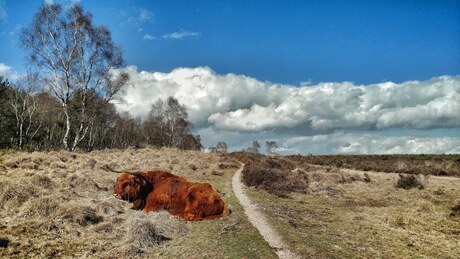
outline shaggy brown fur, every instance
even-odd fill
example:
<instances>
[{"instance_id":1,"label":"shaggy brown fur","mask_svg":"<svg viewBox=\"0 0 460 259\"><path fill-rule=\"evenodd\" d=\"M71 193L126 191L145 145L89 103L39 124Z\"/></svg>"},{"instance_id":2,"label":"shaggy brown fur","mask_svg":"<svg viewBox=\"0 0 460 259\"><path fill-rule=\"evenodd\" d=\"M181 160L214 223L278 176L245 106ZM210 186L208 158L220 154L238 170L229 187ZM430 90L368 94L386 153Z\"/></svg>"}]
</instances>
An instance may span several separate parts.
<instances>
[{"instance_id":1,"label":"shaggy brown fur","mask_svg":"<svg viewBox=\"0 0 460 259\"><path fill-rule=\"evenodd\" d=\"M186 220L193 221L197 221L222 217L229 215L229 211L228 207L211 185L206 183L197 183L191 182L184 178L164 171L159 170L157 171L148 171L140 172L136 175L124 173L118 178L115 185L114 194L117 198L129 201L133 204L133 208L138 210L142 209L146 212L153 211L159 211L164 209L173 215L178 216Z\"/></svg>"}]
</instances>

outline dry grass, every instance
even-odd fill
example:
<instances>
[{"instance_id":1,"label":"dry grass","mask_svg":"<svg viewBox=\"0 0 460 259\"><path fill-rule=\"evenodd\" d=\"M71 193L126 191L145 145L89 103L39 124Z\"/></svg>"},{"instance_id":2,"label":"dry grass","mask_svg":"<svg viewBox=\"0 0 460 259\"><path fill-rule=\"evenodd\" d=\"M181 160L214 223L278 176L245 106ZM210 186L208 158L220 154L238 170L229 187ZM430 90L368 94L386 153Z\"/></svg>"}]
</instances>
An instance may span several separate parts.
<instances>
[{"instance_id":1,"label":"dry grass","mask_svg":"<svg viewBox=\"0 0 460 259\"><path fill-rule=\"evenodd\" d=\"M93 257L118 258L145 257L149 258L168 257L216 258L233 257L273 257L273 253L254 228L248 223L234 197L229 185L231 176L235 170L236 162L216 154L203 154L199 152L146 148L144 149L105 150L88 153L60 151L28 153L12 151L0 154L0 257ZM167 212L153 213L131 210L131 204L113 198L113 186L118 175L106 172L100 169L103 164L108 164L115 168L133 168L144 169L163 168L188 178L193 181L210 182L230 205L234 212L227 218L201 222L186 222L170 216Z\"/></svg>"},{"instance_id":2,"label":"dry grass","mask_svg":"<svg viewBox=\"0 0 460 259\"><path fill-rule=\"evenodd\" d=\"M246 173L259 172L249 177L255 187L269 191L277 195L253 188L249 193L271 218L273 223L291 248L304 257L418 257L455 258L460 252L460 178L441 177L419 178L425 188L396 188L399 175L394 173L365 172L347 169L348 157L335 157L328 166L314 166L299 157L272 157L238 154L232 156L166 149L136 149L95 151L90 153L60 151L27 153L13 151L0 154L0 257L79 257L130 258L135 257L158 258L274 258L275 254L247 220L232 191L231 177L241 161L247 164L252 160L259 161ZM170 216L167 212L153 213L131 210L131 204L115 199L112 194L116 175L98 169L106 163L115 168L136 168L140 169L163 168L196 181L211 183L233 210L228 218L199 222L186 222ZM431 157L427 161L419 164L432 168L436 167L456 171L457 160L442 160L441 164L432 162L439 158ZM411 159L394 160L395 166L404 171L412 164ZM390 164L386 160L381 163L374 159L375 164Z\"/></svg>"},{"instance_id":3,"label":"dry grass","mask_svg":"<svg viewBox=\"0 0 460 259\"><path fill-rule=\"evenodd\" d=\"M310 181L306 194L292 192L289 199L282 198L257 188L252 188L249 194L267 213L276 227L294 251L306 258L328 257L379 258L458 258L460 251L460 178L432 176L426 181L424 176L419 178L425 188L404 189L395 187L399 178L398 174L370 172L324 166L313 166L295 161L291 161L297 166L297 170L305 173Z\"/></svg>"}]
</instances>

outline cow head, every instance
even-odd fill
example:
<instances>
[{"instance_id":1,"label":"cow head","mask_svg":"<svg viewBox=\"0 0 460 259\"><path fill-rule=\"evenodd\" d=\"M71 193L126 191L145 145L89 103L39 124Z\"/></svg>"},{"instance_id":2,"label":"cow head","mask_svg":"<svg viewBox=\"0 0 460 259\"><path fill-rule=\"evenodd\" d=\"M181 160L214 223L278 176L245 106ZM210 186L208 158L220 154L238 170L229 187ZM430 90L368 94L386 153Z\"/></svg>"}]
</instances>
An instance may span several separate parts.
<instances>
[{"instance_id":1,"label":"cow head","mask_svg":"<svg viewBox=\"0 0 460 259\"><path fill-rule=\"evenodd\" d=\"M188 191L187 198L187 206L186 210L191 217L193 217L188 220L196 220L209 219L228 215L229 211L226 204L220 197L218 193L214 190L210 184L204 183L197 183L190 187Z\"/></svg>"},{"instance_id":2,"label":"cow head","mask_svg":"<svg viewBox=\"0 0 460 259\"><path fill-rule=\"evenodd\" d=\"M114 189L114 196L117 198L128 201L133 203L133 209L142 209L145 205L145 200L148 194L152 191L152 186L142 175L138 174L123 173L122 175L117 178Z\"/></svg>"}]
</instances>

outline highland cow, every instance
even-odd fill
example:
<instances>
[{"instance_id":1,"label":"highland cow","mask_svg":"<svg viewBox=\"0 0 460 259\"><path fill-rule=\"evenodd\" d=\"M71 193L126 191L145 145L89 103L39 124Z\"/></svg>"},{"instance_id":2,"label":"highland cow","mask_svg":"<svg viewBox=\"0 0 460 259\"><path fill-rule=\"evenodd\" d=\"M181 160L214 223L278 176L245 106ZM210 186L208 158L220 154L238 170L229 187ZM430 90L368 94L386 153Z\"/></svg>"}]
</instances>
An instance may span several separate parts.
<instances>
[{"instance_id":1,"label":"highland cow","mask_svg":"<svg viewBox=\"0 0 460 259\"><path fill-rule=\"evenodd\" d=\"M190 221L197 221L222 217L229 215L229 210L227 205L209 183L197 183L189 181L187 179L162 170L132 172L126 171L116 171L107 166L102 169L123 174L117 178L114 190L115 197L133 203L133 209L139 210L143 209L145 212L166 210L171 214Z\"/></svg>"}]
</instances>

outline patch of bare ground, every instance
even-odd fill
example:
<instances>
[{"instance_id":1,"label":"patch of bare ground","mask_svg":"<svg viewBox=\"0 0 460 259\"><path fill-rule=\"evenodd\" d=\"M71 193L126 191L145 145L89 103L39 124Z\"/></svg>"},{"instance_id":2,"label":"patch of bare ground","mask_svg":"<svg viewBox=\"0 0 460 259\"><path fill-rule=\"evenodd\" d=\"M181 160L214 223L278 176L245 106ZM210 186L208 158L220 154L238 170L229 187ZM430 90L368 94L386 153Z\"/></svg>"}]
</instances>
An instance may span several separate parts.
<instances>
[{"instance_id":1,"label":"patch of bare ground","mask_svg":"<svg viewBox=\"0 0 460 259\"><path fill-rule=\"evenodd\" d=\"M168 257L213 258L236 257L258 257L271 258L275 257L269 246L247 220L231 189L231 177L238 166L236 162L221 155L171 149L142 148L142 149L110 150L93 151L89 153L60 151L26 153L14 151L5 152L0 155L0 257L87 257L122 258L143 257L149 258ZM113 187L118 174L104 172L100 167L106 163L116 169L127 168L147 169L162 168L194 181L211 183L229 205L233 212L229 217L201 222L186 222L171 216L166 212L150 213L130 209L132 204L113 198Z\"/></svg>"},{"instance_id":2,"label":"patch of bare ground","mask_svg":"<svg viewBox=\"0 0 460 259\"><path fill-rule=\"evenodd\" d=\"M301 160L284 157L266 157L240 154L238 158L246 163L250 160L255 161L256 174L246 179L261 178L248 192L252 200L259 205L294 252L304 257L360 257L369 258L382 257L405 258L409 257L456 258L460 252L460 178L418 175L413 178L403 174L404 179L397 173L383 173L341 168L333 166L314 166ZM279 177L265 176L259 177L261 171L270 175L278 173L276 163L266 161L273 160L279 164L287 164L286 168L278 169L285 176ZM303 181L290 180L293 174L297 179L301 173L303 179L308 179L307 187ZM286 185L296 185L290 192L285 187ZM279 190L272 189L281 186ZM253 173L248 169L247 174ZM280 179L285 182L277 183Z\"/></svg>"}]
</instances>

